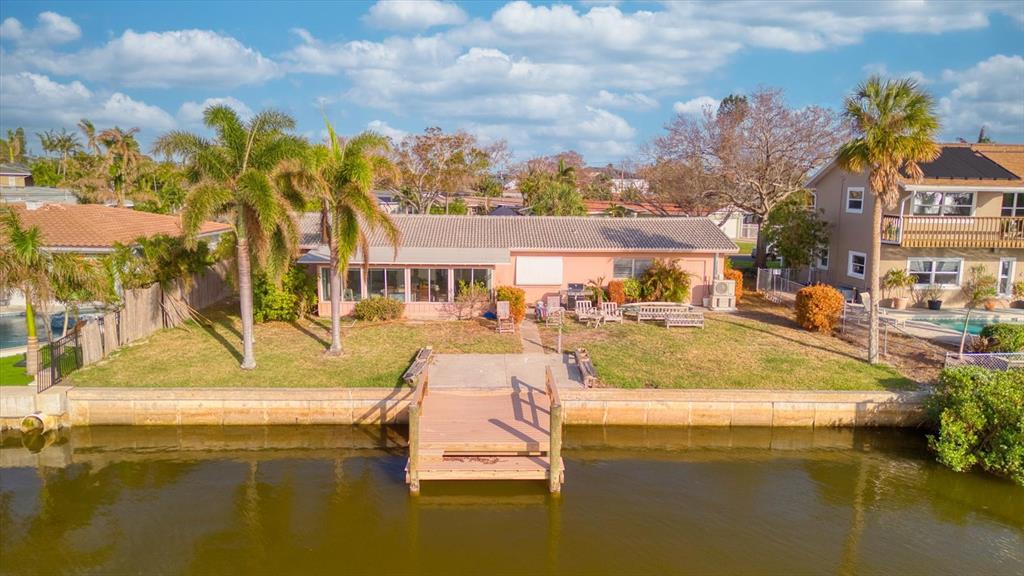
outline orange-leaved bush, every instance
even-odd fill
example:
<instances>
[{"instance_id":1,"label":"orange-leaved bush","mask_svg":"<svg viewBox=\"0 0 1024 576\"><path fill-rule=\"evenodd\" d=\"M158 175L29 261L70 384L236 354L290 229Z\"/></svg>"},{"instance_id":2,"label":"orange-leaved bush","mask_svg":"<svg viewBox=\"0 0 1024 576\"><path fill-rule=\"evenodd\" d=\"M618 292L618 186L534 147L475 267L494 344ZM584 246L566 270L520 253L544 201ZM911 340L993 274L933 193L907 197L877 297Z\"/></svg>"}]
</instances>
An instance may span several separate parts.
<instances>
[{"instance_id":1,"label":"orange-leaved bush","mask_svg":"<svg viewBox=\"0 0 1024 576\"><path fill-rule=\"evenodd\" d=\"M796 321L807 330L831 333L838 324L844 307L844 300L841 292L830 286L823 284L815 284L801 289L796 293Z\"/></svg>"},{"instance_id":2,"label":"orange-leaved bush","mask_svg":"<svg viewBox=\"0 0 1024 576\"><path fill-rule=\"evenodd\" d=\"M625 304L626 296L623 282L619 280L613 280L608 283L607 287L608 299L618 305Z\"/></svg>"},{"instance_id":3,"label":"orange-leaved bush","mask_svg":"<svg viewBox=\"0 0 1024 576\"><path fill-rule=\"evenodd\" d=\"M521 323L525 317L526 311L525 291L521 288L510 286L502 286L497 288L496 293L496 301L510 301L510 313L513 320L516 324Z\"/></svg>"}]
</instances>

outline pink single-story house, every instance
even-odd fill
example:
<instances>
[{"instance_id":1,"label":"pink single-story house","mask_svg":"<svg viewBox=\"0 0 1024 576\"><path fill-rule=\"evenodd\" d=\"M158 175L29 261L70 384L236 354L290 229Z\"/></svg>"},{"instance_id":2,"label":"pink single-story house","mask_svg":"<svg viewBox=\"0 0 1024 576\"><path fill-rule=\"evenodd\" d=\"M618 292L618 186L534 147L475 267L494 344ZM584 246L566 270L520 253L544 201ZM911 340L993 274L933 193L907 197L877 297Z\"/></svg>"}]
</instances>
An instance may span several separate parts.
<instances>
[{"instance_id":1,"label":"pink single-story house","mask_svg":"<svg viewBox=\"0 0 1024 576\"><path fill-rule=\"evenodd\" d=\"M583 284L600 277L608 281L640 276L653 259L672 259L693 276L692 302L699 305L716 277L721 277L725 257L738 251L736 245L708 218L623 218L508 216L391 215L401 232L401 243L396 253L380 233L370 235L369 265L365 267L362 254L356 254L343 281L342 314L349 314L357 301L373 296L390 297L405 302L407 318L442 318L450 316L461 283L484 283L489 289L510 284L525 289L528 304L565 291L571 283ZM329 315L329 251L321 240L318 213L304 214L300 223L303 253L298 261L317 271L320 315Z\"/></svg>"}]
</instances>

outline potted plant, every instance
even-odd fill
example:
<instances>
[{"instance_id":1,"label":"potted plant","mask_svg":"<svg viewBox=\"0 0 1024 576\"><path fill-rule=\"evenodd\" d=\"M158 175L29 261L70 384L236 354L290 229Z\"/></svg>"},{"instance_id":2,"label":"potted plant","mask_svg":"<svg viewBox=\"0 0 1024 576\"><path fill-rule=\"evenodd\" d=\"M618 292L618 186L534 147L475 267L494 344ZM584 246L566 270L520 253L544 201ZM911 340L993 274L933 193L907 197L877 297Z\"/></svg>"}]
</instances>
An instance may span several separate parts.
<instances>
[{"instance_id":1,"label":"potted plant","mask_svg":"<svg viewBox=\"0 0 1024 576\"><path fill-rule=\"evenodd\" d=\"M917 276L909 273L904 269L895 268L889 270L883 278L883 287L887 295L893 293L898 294L890 298L890 304L892 308L902 310L907 307L908 299L905 295L905 291L913 288L917 281Z\"/></svg>"},{"instance_id":2,"label":"potted plant","mask_svg":"<svg viewBox=\"0 0 1024 576\"><path fill-rule=\"evenodd\" d=\"M940 285L930 284L921 289L921 299L925 301L928 309L936 311L941 309L943 291Z\"/></svg>"},{"instance_id":3,"label":"potted plant","mask_svg":"<svg viewBox=\"0 0 1024 576\"><path fill-rule=\"evenodd\" d=\"M1017 308L1024 308L1024 280L1018 280L1013 283L1012 288L1013 306Z\"/></svg>"}]
</instances>

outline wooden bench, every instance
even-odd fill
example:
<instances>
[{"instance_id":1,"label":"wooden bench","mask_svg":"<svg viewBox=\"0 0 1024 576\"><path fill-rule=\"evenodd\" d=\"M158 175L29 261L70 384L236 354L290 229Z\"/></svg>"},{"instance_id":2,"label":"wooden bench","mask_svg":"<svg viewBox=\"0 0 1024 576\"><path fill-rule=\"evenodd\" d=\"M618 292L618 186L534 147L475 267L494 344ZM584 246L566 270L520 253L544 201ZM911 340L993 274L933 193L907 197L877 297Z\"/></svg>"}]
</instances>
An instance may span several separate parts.
<instances>
[{"instance_id":1,"label":"wooden bench","mask_svg":"<svg viewBox=\"0 0 1024 576\"><path fill-rule=\"evenodd\" d=\"M682 305L675 306L658 305L654 306L641 306L637 308L637 321L650 320L660 321L665 320L668 315L673 314L683 314L693 312L690 307Z\"/></svg>"},{"instance_id":2,"label":"wooden bench","mask_svg":"<svg viewBox=\"0 0 1024 576\"><path fill-rule=\"evenodd\" d=\"M584 385L588 388L594 387L598 379L595 368L593 364L588 351L583 348L577 348L574 353L578 369L580 370L581 375Z\"/></svg>"},{"instance_id":3,"label":"wooden bench","mask_svg":"<svg viewBox=\"0 0 1024 576\"><path fill-rule=\"evenodd\" d=\"M674 311L666 314L664 321L666 328L675 327L695 327L704 328L704 316L702 311Z\"/></svg>"},{"instance_id":4,"label":"wooden bench","mask_svg":"<svg viewBox=\"0 0 1024 576\"><path fill-rule=\"evenodd\" d=\"M412 363L402 376L403 381L410 386L416 387L424 373L432 358L433 350L430 346L419 349Z\"/></svg>"}]
</instances>

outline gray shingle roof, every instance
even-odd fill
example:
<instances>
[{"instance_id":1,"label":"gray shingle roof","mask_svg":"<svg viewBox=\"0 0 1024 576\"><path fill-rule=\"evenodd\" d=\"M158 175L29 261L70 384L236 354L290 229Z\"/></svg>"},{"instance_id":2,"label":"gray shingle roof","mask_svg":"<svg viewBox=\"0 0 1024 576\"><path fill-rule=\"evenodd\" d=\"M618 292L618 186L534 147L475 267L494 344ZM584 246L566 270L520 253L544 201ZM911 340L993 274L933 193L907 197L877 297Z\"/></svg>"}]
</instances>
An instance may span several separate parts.
<instances>
[{"instance_id":1,"label":"gray shingle roof","mask_svg":"<svg viewBox=\"0 0 1024 576\"><path fill-rule=\"evenodd\" d=\"M517 250L590 251L611 250L677 252L736 252L738 247L710 220L702 217L672 218L606 218L584 217L398 215L391 215L402 233L402 246L408 248L504 248ZM318 213L307 213L301 219L302 244L310 248L319 244ZM383 234L376 233L370 237L371 246L388 246Z\"/></svg>"}]
</instances>

